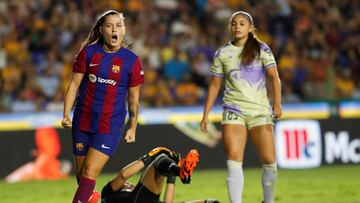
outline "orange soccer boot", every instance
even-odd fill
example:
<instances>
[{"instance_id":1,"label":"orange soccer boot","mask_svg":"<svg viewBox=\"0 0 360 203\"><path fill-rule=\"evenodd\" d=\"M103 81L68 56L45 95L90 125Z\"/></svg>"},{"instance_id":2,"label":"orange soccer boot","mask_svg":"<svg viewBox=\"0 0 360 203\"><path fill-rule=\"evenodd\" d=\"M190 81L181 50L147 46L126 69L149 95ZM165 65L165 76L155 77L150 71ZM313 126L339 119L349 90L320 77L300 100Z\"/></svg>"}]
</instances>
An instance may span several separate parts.
<instances>
[{"instance_id":1,"label":"orange soccer boot","mask_svg":"<svg viewBox=\"0 0 360 203\"><path fill-rule=\"evenodd\" d=\"M182 182L182 183L187 184L191 183L192 173L197 164L199 160L199 154L197 150L195 149L193 149L189 151L189 152L179 163L180 170L179 175Z\"/></svg>"},{"instance_id":2,"label":"orange soccer boot","mask_svg":"<svg viewBox=\"0 0 360 203\"><path fill-rule=\"evenodd\" d=\"M93 192L88 201L88 203L98 203L98 202L100 199L100 193L96 191L93 191Z\"/></svg>"}]
</instances>

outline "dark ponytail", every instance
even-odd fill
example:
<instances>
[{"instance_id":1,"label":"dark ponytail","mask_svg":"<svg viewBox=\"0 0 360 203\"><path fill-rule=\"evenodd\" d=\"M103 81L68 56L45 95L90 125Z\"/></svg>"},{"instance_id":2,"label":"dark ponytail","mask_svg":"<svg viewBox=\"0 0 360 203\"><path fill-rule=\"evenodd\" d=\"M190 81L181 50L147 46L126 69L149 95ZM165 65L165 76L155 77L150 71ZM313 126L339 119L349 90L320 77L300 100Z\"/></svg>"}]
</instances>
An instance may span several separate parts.
<instances>
[{"instance_id":1,"label":"dark ponytail","mask_svg":"<svg viewBox=\"0 0 360 203\"><path fill-rule=\"evenodd\" d=\"M249 34L243 49L241 56L241 64L244 65L249 65L256 57L260 55L260 47L261 45L255 34L253 32L249 32Z\"/></svg>"},{"instance_id":2,"label":"dark ponytail","mask_svg":"<svg viewBox=\"0 0 360 203\"><path fill-rule=\"evenodd\" d=\"M241 64L244 65L249 65L256 57L260 55L260 50L261 44L257 37L256 38L254 22L252 16L248 13L244 11L238 11L234 13L231 15L229 23L230 24L234 17L238 15L241 15L245 17L253 27L253 31L250 31L248 35L248 37L244 46L244 48L241 54Z\"/></svg>"}]
</instances>

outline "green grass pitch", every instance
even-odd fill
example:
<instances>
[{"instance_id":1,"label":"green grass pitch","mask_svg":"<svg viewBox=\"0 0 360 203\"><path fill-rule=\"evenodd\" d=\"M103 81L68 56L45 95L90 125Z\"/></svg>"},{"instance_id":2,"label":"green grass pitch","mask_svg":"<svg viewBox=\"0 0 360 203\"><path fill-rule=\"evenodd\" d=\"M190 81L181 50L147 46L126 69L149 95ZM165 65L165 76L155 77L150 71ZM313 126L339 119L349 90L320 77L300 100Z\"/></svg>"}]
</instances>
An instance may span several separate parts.
<instances>
[{"instance_id":1,"label":"green grass pitch","mask_svg":"<svg viewBox=\"0 0 360 203\"><path fill-rule=\"evenodd\" d=\"M280 169L278 175L278 180L276 198L277 203L360 203L360 165L344 166L324 166L320 168L301 170L288 170ZM0 180L0 202L5 203L62 203L71 202L72 197L76 188L75 179L73 177L67 180L55 181L46 181L8 184ZM210 197L218 199L223 203L229 202L227 195L226 182L226 170L198 170L194 172L191 185L184 185L178 180L176 184L176 201L181 201L206 198ZM245 181L245 186L243 194L243 203L260 203L262 193L260 179L261 168L244 169ZM114 174L105 174L98 177L96 189L99 191L102 187ZM130 180L135 183L139 177L138 175Z\"/></svg>"}]
</instances>

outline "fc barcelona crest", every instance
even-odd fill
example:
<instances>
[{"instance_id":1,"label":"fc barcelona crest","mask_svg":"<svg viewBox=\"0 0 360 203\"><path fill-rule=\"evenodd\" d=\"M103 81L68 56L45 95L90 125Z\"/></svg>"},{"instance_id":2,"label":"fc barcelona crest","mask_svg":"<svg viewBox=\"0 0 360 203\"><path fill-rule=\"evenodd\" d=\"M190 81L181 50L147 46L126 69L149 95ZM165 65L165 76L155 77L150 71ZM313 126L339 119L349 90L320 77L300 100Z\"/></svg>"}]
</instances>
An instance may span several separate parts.
<instances>
[{"instance_id":1,"label":"fc barcelona crest","mask_svg":"<svg viewBox=\"0 0 360 203\"><path fill-rule=\"evenodd\" d=\"M119 73L121 68L121 67L117 65L113 65L112 68L112 72L117 73Z\"/></svg>"},{"instance_id":2,"label":"fc barcelona crest","mask_svg":"<svg viewBox=\"0 0 360 203\"><path fill-rule=\"evenodd\" d=\"M77 151L80 151L84 150L84 146L83 143L76 143L76 145L75 146Z\"/></svg>"}]
</instances>

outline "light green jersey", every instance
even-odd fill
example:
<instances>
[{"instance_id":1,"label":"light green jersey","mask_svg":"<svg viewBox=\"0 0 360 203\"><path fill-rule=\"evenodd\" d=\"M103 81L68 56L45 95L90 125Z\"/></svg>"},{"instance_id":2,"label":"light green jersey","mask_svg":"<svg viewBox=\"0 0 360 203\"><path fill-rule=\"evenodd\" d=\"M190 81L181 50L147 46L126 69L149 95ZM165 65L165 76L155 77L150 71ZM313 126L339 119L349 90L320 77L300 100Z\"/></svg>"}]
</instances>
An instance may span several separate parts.
<instances>
[{"instance_id":1,"label":"light green jersey","mask_svg":"<svg viewBox=\"0 0 360 203\"><path fill-rule=\"evenodd\" d=\"M225 83L225 88L223 100L225 109L241 115L257 116L258 115L268 115L272 114L270 103L267 94L265 72L267 68L276 68L276 61L269 47L264 43L261 44L260 54L253 62L246 66L240 64L243 47L238 47L230 43L218 49L215 53L213 62L210 71L213 76L224 77Z\"/></svg>"}]
</instances>

